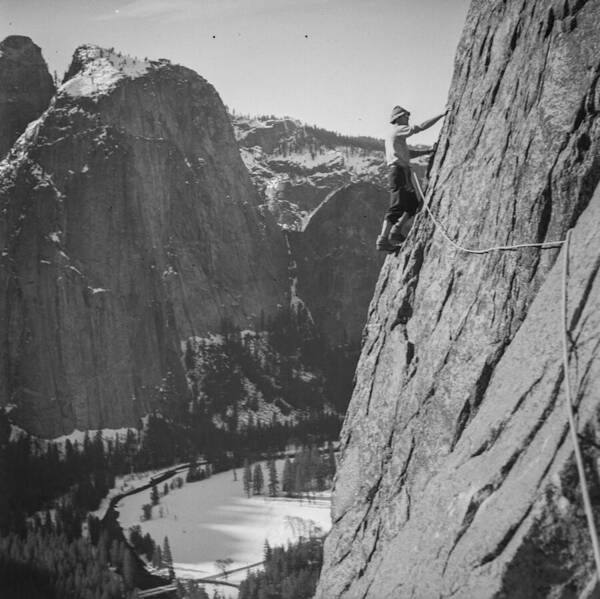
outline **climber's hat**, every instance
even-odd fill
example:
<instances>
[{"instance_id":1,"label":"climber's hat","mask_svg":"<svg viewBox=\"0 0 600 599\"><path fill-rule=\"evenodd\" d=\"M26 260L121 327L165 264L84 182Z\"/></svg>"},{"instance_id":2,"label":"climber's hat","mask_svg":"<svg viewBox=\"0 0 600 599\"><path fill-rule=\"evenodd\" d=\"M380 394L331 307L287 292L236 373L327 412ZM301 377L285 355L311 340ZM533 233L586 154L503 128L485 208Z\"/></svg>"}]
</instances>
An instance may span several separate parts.
<instances>
[{"instance_id":1,"label":"climber's hat","mask_svg":"<svg viewBox=\"0 0 600 599\"><path fill-rule=\"evenodd\" d=\"M394 123L398 118L405 115L409 116L410 112L406 109L398 105L393 108L390 118L390 123Z\"/></svg>"}]
</instances>

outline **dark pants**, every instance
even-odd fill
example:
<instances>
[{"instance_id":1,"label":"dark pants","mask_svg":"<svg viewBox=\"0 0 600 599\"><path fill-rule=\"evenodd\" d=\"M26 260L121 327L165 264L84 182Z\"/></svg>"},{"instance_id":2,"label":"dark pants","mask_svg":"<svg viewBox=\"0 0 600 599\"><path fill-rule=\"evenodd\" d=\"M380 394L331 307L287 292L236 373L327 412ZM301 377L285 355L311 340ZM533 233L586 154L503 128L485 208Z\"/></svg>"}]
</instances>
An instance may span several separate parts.
<instances>
[{"instance_id":1,"label":"dark pants","mask_svg":"<svg viewBox=\"0 0 600 599\"><path fill-rule=\"evenodd\" d=\"M384 217L393 224L398 221L403 214L407 213L412 216L418 212L420 203L411 180L409 168L395 164L390 167L388 179L390 194L390 206Z\"/></svg>"}]
</instances>

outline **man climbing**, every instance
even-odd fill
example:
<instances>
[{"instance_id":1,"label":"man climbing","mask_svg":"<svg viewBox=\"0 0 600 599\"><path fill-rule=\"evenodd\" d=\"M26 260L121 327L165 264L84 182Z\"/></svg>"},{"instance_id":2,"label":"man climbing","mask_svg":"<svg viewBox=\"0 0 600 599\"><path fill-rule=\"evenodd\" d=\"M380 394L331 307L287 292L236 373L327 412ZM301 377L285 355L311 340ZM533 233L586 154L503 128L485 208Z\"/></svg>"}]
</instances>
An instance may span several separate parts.
<instances>
[{"instance_id":1,"label":"man climbing","mask_svg":"<svg viewBox=\"0 0 600 599\"><path fill-rule=\"evenodd\" d=\"M411 177L410 158L428 152L409 150L406 141L407 137L427 129L445 116L446 112L425 121L419 125L409 126L409 120L410 112L401 106L395 106L392 111L390 119L392 126L389 134L385 140L386 161L389 169L390 206L385 216L381 232L376 241L376 250L393 252L401 245L405 238L402 232L402 226L410 217L415 215L421 208L421 202L413 186Z\"/></svg>"}]
</instances>

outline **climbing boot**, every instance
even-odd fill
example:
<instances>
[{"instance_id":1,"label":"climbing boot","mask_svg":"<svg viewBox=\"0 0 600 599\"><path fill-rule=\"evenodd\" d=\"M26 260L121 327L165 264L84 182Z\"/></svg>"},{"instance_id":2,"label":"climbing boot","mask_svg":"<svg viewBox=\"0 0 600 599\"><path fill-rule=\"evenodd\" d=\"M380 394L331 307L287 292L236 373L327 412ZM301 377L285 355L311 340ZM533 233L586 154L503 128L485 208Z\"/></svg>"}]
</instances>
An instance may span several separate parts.
<instances>
[{"instance_id":1,"label":"climbing boot","mask_svg":"<svg viewBox=\"0 0 600 599\"><path fill-rule=\"evenodd\" d=\"M381 235L377 237L376 244L376 249L379 251L393 252L398 248L392 244L391 244L387 237Z\"/></svg>"},{"instance_id":2,"label":"climbing boot","mask_svg":"<svg viewBox=\"0 0 600 599\"><path fill-rule=\"evenodd\" d=\"M388 241L392 246L398 247L406 240L406 236L402 232L402 225L397 223L392 226L389 236Z\"/></svg>"}]
</instances>

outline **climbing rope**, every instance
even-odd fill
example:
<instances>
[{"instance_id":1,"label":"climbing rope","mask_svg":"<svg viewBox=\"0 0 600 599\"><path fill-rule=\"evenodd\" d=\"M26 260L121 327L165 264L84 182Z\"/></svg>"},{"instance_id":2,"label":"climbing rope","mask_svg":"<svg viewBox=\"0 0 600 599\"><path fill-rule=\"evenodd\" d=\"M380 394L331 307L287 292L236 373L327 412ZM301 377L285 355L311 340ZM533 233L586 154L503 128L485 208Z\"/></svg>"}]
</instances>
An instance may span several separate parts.
<instances>
[{"instance_id":1,"label":"climbing rope","mask_svg":"<svg viewBox=\"0 0 600 599\"><path fill-rule=\"evenodd\" d=\"M578 436L571 394L569 371L568 338L567 286L568 274L569 250L571 231L569 229L565 240L564 257L562 279L562 298L563 354L566 403L571 434L579 477L581 482L581 491L593 548L597 577L600 572L600 548L596 526L594 520L592 508Z\"/></svg>"},{"instance_id":2,"label":"climbing rope","mask_svg":"<svg viewBox=\"0 0 600 599\"><path fill-rule=\"evenodd\" d=\"M570 240L572 229L568 230L565 240L537 243L528 243L504 246L493 246L481 249L471 249L463 247L450 238L430 209L426 201L418 179L412 172L413 181L427 212L435 225L449 243L458 250L474 254L483 254L495 251L503 251L534 247L547 248L564 246L564 258L562 276L562 329L563 363L565 386L566 404L569 424L580 483L583 502L593 549L597 579L600 580L600 544L594 518L579 440L572 399L569 372L568 330L567 293L569 251Z\"/></svg>"},{"instance_id":3,"label":"climbing rope","mask_svg":"<svg viewBox=\"0 0 600 599\"><path fill-rule=\"evenodd\" d=\"M451 239L437 219L436 219L428 205L425 201L424 194L422 190L418 179L414 173L412 173L414 183L417 189L425 208L433 222L438 229L449 243L457 249L468 253L477 254L485 254L494 251L504 251L535 247L542 248L547 248L558 247L564 244L565 240L536 243L527 243L511 245L501 245L480 249L471 249L463 247Z\"/></svg>"}]
</instances>

